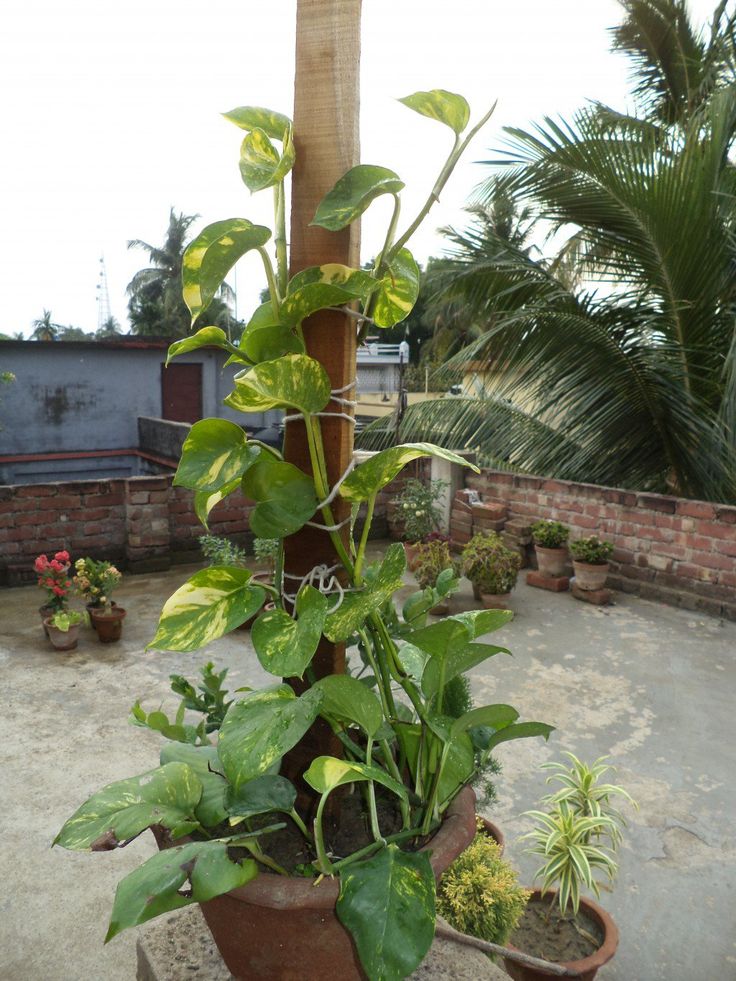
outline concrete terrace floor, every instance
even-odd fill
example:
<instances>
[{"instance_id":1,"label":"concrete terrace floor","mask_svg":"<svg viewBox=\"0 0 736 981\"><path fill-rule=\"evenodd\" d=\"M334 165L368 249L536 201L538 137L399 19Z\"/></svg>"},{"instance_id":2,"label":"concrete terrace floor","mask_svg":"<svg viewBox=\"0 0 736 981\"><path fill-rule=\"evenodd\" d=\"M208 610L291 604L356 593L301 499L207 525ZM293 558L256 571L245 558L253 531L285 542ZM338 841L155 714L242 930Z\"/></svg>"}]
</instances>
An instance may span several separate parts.
<instances>
[{"instance_id":1,"label":"concrete terrace floor","mask_svg":"<svg viewBox=\"0 0 736 981\"><path fill-rule=\"evenodd\" d=\"M569 749L589 761L609 752L619 771L615 779L635 796L642 808L633 814L620 856L621 873L615 891L602 899L622 931L618 955L598 975L605 981L722 981L736 978L736 847L732 830L736 799L734 772L736 665L736 625L618 594L615 606L600 610L578 602L569 594L546 593L520 584L512 597L516 619L492 639L511 648L514 658L498 656L471 672L476 701L510 702L527 718L546 721L558 727L549 742L529 740L499 746L498 802L489 814L507 833L507 854L528 884L536 862L513 839L530 827L520 812L535 805L546 786L538 765ZM38 617L39 591L27 588L0 591L0 652L5 706L1 716L2 795L0 849L3 888L0 897L0 978L6 981L134 981L136 930L102 945L116 882L155 849L151 837L145 835L122 851L94 855L49 849L60 824L99 786L156 766L161 741L156 734L128 726L128 709L137 696L148 710L174 708L177 701L167 687L172 671L193 678L207 658L229 668L232 687L266 681L243 632L218 641L204 654L144 653L163 602L191 571L182 567L161 575L127 577L116 598L129 611L122 642L103 647L88 630L73 654L56 653L44 639ZM467 583L456 609L474 607Z\"/></svg>"}]
</instances>

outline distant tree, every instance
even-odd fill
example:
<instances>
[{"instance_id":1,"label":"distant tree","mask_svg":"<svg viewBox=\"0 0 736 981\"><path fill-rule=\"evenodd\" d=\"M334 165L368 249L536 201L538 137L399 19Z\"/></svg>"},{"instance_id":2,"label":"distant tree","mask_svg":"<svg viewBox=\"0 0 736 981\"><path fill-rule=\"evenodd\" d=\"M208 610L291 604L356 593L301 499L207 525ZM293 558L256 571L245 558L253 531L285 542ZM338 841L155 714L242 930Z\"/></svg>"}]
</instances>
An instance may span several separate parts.
<instances>
[{"instance_id":1,"label":"distant tree","mask_svg":"<svg viewBox=\"0 0 736 981\"><path fill-rule=\"evenodd\" d=\"M121 326L114 316L109 316L100 328L96 331L94 335L96 339L106 339L121 336L122 332Z\"/></svg>"},{"instance_id":2,"label":"distant tree","mask_svg":"<svg viewBox=\"0 0 736 981\"><path fill-rule=\"evenodd\" d=\"M127 286L129 298L129 317L133 333L144 336L185 337L190 331L190 314L182 298L182 261L188 242L189 229L199 216L177 213L171 207L168 227L163 245L158 247L137 239L128 242L128 248L139 249L148 254L150 265L138 271ZM229 287L224 287L201 316L195 326L217 325L229 332L232 318L229 305L233 293Z\"/></svg>"},{"instance_id":3,"label":"distant tree","mask_svg":"<svg viewBox=\"0 0 736 981\"><path fill-rule=\"evenodd\" d=\"M44 309L42 317L34 320L32 324L34 329L30 339L44 341L53 341L57 340L61 325L52 321L52 314L50 310Z\"/></svg>"},{"instance_id":4,"label":"distant tree","mask_svg":"<svg viewBox=\"0 0 736 981\"><path fill-rule=\"evenodd\" d=\"M86 332L78 327L70 325L66 326L59 326L56 339L60 341L87 341L94 340L94 334L90 332Z\"/></svg>"}]
</instances>

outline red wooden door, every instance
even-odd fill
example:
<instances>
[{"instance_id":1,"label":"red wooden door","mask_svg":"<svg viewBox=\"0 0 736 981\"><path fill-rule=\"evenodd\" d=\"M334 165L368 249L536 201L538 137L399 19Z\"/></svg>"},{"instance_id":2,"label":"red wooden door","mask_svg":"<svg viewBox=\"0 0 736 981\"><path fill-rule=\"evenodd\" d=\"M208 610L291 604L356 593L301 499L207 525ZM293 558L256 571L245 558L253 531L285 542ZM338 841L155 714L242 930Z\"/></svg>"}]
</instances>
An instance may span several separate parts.
<instances>
[{"instance_id":1,"label":"red wooden door","mask_svg":"<svg viewBox=\"0 0 736 981\"><path fill-rule=\"evenodd\" d=\"M202 417L202 365L193 363L174 363L167 367L161 365L162 418L173 421L192 423L199 421Z\"/></svg>"}]
</instances>

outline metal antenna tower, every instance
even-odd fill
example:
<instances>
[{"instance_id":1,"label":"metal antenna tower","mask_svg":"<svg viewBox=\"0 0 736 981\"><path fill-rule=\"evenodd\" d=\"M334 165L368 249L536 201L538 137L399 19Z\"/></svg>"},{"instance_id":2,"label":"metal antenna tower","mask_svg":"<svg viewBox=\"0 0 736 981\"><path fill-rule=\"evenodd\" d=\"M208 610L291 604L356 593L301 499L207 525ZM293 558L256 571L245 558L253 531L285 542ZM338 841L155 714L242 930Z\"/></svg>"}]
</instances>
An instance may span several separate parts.
<instances>
[{"instance_id":1,"label":"metal antenna tower","mask_svg":"<svg viewBox=\"0 0 736 981\"><path fill-rule=\"evenodd\" d=\"M100 268L98 282L96 287L98 312L97 327L100 331L111 318L111 314L108 285L104 257L99 258Z\"/></svg>"}]
</instances>

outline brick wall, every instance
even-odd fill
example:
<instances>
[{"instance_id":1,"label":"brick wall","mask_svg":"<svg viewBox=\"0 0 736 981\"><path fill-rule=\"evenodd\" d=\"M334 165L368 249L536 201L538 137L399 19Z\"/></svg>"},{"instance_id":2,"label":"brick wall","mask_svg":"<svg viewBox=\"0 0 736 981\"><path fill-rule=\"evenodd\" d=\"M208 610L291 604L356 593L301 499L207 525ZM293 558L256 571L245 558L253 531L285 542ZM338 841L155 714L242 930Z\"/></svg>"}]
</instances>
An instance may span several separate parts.
<instances>
[{"instance_id":1,"label":"brick wall","mask_svg":"<svg viewBox=\"0 0 736 981\"><path fill-rule=\"evenodd\" d=\"M736 507L558 480L485 470L480 475L468 474L465 487L478 492L484 502L502 504L507 510L509 522L528 524L540 518L558 520L570 526L572 539L596 534L615 543L609 585L614 589L736 620Z\"/></svg>"},{"instance_id":2,"label":"brick wall","mask_svg":"<svg viewBox=\"0 0 736 981\"><path fill-rule=\"evenodd\" d=\"M0 583L13 585L23 582L36 582L31 563L36 556L66 548L74 559L83 556L109 559L132 571L152 571L166 568L174 561L198 560L200 554L196 538L204 532L194 513L192 491L172 486L172 475L104 480L94 480L45 484L0 486ZM210 533L230 537L243 546L250 542L249 521L250 505L235 497L220 502L211 512Z\"/></svg>"}]
</instances>

